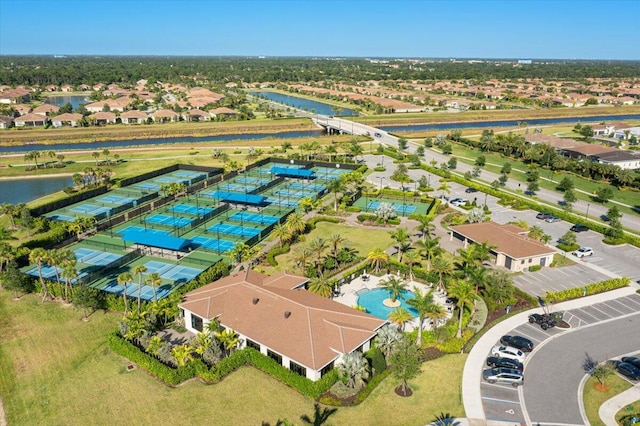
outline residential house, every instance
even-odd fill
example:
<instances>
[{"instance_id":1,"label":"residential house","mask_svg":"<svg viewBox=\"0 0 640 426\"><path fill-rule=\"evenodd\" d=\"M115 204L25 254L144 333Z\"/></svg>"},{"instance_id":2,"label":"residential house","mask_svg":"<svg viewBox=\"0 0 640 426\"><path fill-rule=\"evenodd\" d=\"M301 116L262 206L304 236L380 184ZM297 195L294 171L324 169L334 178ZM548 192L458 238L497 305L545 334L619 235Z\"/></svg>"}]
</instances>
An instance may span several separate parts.
<instances>
[{"instance_id":1,"label":"residential house","mask_svg":"<svg viewBox=\"0 0 640 426\"><path fill-rule=\"evenodd\" d=\"M132 110L124 112L120 115L121 120L123 124L142 124L146 122L148 118L148 114L144 112L137 110Z\"/></svg>"},{"instance_id":2,"label":"residential house","mask_svg":"<svg viewBox=\"0 0 640 426\"><path fill-rule=\"evenodd\" d=\"M52 126L57 128L67 126L76 127L79 120L83 118L83 114L73 113L64 113L51 118Z\"/></svg>"},{"instance_id":3,"label":"residential house","mask_svg":"<svg viewBox=\"0 0 640 426\"><path fill-rule=\"evenodd\" d=\"M22 104L16 104L11 106L19 115L23 115L27 114L32 111L30 110L32 109L30 105Z\"/></svg>"},{"instance_id":4,"label":"residential house","mask_svg":"<svg viewBox=\"0 0 640 426\"><path fill-rule=\"evenodd\" d=\"M185 294L179 306L187 329L193 333L202 332L210 321L217 319L222 328L234 330L240 338L240 347L251 347L270 357L283 366L302 376L314 381L318 380L340 363L342 355L357 351L366 352L378 329L388 322L305 290L309 278L292 275L286 272L280 272L272 276L264 275L249 269L226 277Z\"/></svg>"},{"instance_id":5,"label":"residential house","mask_svg":"<svg viewBox=\"0 0 640 426\"><path fill-rule=\"evenodd\" d=\"M60 90L63 92L72 92L74 87L68 84L64 84L66 85L61 86Z\"/></svg>"},{"instance_id":6,"label":"residential house","mask_svg":"<svg viewBox=\"0 0 640 426\"><path fill-rule=\"evenodd\" d=\"M238 112L232 109L225 107L219 107L209 111L212 117L217 118L234 118L238 116L239 114Z\"/></svg>"},{"instance_id":7,"label":"residential house","mask_svg":"<svg viewBox=\"0 0 640 426\"><path fill-rule=\"evenodd\" d=\"M183 119L186 121L200 122L203 121L210 121L212 116L208 113L199 109L192 109L182 114Z\"/></svg>"},{"instance_id":8,"label":"residential house","mask_svg":"<svg viewBox=\"0 0 640 426\"><path fill-rule=\"evenodd\" d=\"M600 163L616 165L622 169L633 170L640 169L640 155L639 153L623 150L615 150L617 151L599 154L594 156L595 160Z\"/></svg>"},{"instance_id":9,"label":"residential house","mask_svg":"<svg viewBox=\"0 0 640 426\"><path fill-rule=\"evenodd\" d=\"M626 127L617 127L613 134L613 138L621 140L627 140L634 136L638 139L640 139L640 127L634 127L628 126Z\"/></svg>"},{"instance_id":10,"label":"residential house","mask_svg":"<svg viewBox=\"0 0 640 426\"><path fill-rule=\"evenodd\" d=\"M7 129L13 126L14 122L14 118L10 116L2 115L0 115L0 129Z\"/></svg>"},{"instance_id":11,"label":"residential house","mask_svg":"<svg viewBox=\"0 0 640 426\"><path fill-rule=\"evenodd\" d=\"M485 222L452 226L451 239L456 238L464 241L465 249L468 243L486 243L490 246L495 246L490 252L496 256L496 264L514 272L521 272L533 266L548 266L552 263L555 250L525 235L527 231L513 225L501 225L490 221Z\"/></svg>"},{"instance_id":12,"label":"residential house","mask_svg":"<svg viewBox=\"0 0 640 426\"><path fill-rule=\"evenodd\" d=\"M44 116L46 116L55 115L59 110L61 108L55 105L47 104L46 103L40 105L33 109L33 114L38 114Z\"/></svg>"},{"instance_id":13,"label":"residential house","mask_svg":"<svg viewBox=\"0 0 640 426\"><path fill-rule=\"evenodd\" d=\"M101 111L91 115L88 117L94 125L100 125L115 124L117 119L116 113L110 112L105 112Z\"/></svg>"},{"instance_id":14,"label":"residential house","mask_svg":"<svg viewBox=\"0 0 640 426\"><path fill-rule=\"evenodd\" d=\"M160 123L173 122L178 121L179 115L175 111L167 109L160 109L150 114L155 123Z\"/></svg>"},{"instance_id":15,"label":"residential house","mask_svg":"<svg viewBox=\"0 0 640 426\"><path fill-rule=\"evenodd\" d=\"M28 114L17 117L14 121L16 127L44 127L47 121L47 117L43 115L39 114L32 113L28 113Z\"/></svg>"}]
</instances>

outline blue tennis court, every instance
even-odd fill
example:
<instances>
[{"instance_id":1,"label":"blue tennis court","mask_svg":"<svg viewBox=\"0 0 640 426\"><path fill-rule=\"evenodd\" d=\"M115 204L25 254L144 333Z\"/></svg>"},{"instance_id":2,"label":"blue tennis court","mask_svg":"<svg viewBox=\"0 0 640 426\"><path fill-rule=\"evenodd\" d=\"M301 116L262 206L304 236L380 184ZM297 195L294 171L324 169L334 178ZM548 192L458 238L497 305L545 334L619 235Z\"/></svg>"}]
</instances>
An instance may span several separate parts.
<instances>
[{"instance_id":1,"label":"blue tennis court","mask_svg":"<svg viewBox=\"0 0 640 426\"><path fill-rule=\"evenodd\" d=\"M159 182L163 184L170 183L188 183L188 180L183 179L183 178L168 176L165 176L154 179L154 182Z\"/></svg>"},{"instance_id":2,"label":"blue tennis court","mask_svg":"<svg viewBox=\"0 0 640 426\"><path fill-rule=\"evenodd\" d=\"M247 212L237 212L230 216L230 220L241 221L245 221L254 223L267 224L269 225L278 222L279 218L277 217Z\"/></svg>"},{"instance_id":3,"label":"blue tennis court","mask_svg":"<svg viewBox=\"0 0 640 426\"><path fill-rule=\"evenodd\" d=\"M41 271L43 279L51 280L51 279L55 280L56 270L58 271L58 276L61 276L62 270L56 267L43 265L41 268ZM35 277L40 277L37 266L25 272L28 274Z\"/></svg>"},{"instance_id":4,"label":"blue tennis court","mask_svg":"<svg viewBox=\"0 0 640 426\"><path fill-rule=\"evenodd\" d=\"M217 232L225 234L250 238L260 234L261 230L256 228L248 227L219 223L218 223L213 226L208 228L207 231L213 233L217 233Z\"/></svg>"},{"instance_id":5,"label":"blue tennis court","mask_svg":"<svg viewBox=\"0 0 640 426\"><path fill-rule=\"evenodd\" d=\"M185 178L190 180L193 179L200 177L204 175L205 174L191 171L179 170L181 171L177 171L172 174L173 175L180 178Z\"/></svg>"},{"instance_id":6,"label":"blue tennis court","mask_svg":"<svg viewBox=\"0 0 640 426\"><path fill-rule=\"evenodd\" d=\"M105 207L89 204L80 204L82 205L75 206L69 209L71 212L85 214L94 216L103 213L110 212L112 208Z\"/></svg>"},{"instance_id":7,"label":"blue tennis court","mask_svg":"<svg viewBox=\"0 0 640 426\"><path fill-rule=\"evenodd\" d=\"M213 211L213 208L207 207L201 207L185 204L178 204L169 210L177 213L181 213L193 215L204 215L209 213Z\"/></svg>"},{"instance_id":8,"label":"blue tennis court","mask_svg":"<svg viewBox=\"0 0 640 426\"><path fill-rule=\"evenodd\" d=\"M144 182L146 183L141 183L134 186L134 187L138 189L145 190L157 191L159 190L161 185L148 182Z\"/></svg>"},{"instance_id":9,"label":"blue tennis court","mask_svg":"<svg viewBox=\"0 0 640 426\"><path fill-rule=\"evenodd\" d=\"M393 203L393 206L397 213L413 213L416 209L416 207L412 205L406 205L395 203ZM368 209L375 210L380 206L381 202L369 202L368 207Z\"/></svg>"},{"instance_id":10,"label":"blue tennis court","mask_svg":"<svg viewBox=\"0 0 640 426\"><path fill-rule=\"evenodd\" d=\"M145 222L153 224L157 224L166 226L177 227L182 227L190 225L194 220L182 217L176 217L160 214L156 215L152 216L145 219Z\"/></svg>"},{"instance_id":11,"label":"blue tennis court","mask_svg":"<svg viewBox=\"0 0 640 426\"><path fill-rule=\"evenodd\" d=\"M128 227L116 232L116 234L121 235L127 232L128 231L144 231L149 234L168 235L172 234L171 233L170 231L153 229L149 228L150 229L146 229L142 227L134 226L130 226Z\"/></svg>"},{"instance_id":12,"label":"blue tennis court","mask_svg":"<svg viewBox=\"0 0 640 426\"><path fill-rule=\"evenodd\" d=\"M114 195L109 195L98 199L99 202L107 203L112 204L118 205L122 205L130 203L137 200L135 198L125 197Z\"/></svg>"},{"instance_id":13,"label":"blue tennis court","mask_svg":"<svg viewBox=\"0 0 640 426\"><path fill-rule=\"evenodd\" d=\"M270 204L289 207L297 207L299 203L299 199L291 199L283 198L279 199L271 197L266 199Z\"/></svg>"},{"instance_id":14,"label":"blue tennis court","mask_svg":"<svg viewBox=\"0 0 640 426\"><path fill-rule=\"evenodd\" d=\"M244 184L226 183L228 184L224 184L218 185L221 190L227 191L238 192L242 193L249 192L256 189L259 185L248 184Z\"/></svg>"},{"instance_id":15,"label":"blue tennis court","mask_svg":"<svg viewBox=\"0 0 640 426\"><path fill-rule=\"evenodd\" d=\"M261 186L270 182L272 181L268 179L253 178L251 177L241 177L234 180L237 182L243 184L250 184L254 185Z\"/></svg>"},{"instance_id":16,"label":"blue tennis court","mask_svg":"<svg viewBox=\"0 0 640 426\"><path fill-rule=\"evenodd\" d=\"M223 253L232 250L236 244L234 242L222 239L216 239L199 236L191 239L191 240L194 245L210 250L214 250Z\"/></svg>"},{"instance_id":17,"label":"blue tennis court","mask_svg":"<svg viewBox=\"0 0 640 426\"><path fill-rule=\"evenodd\" d=\"M199 275L203 270L193 268L156 261L147 261L144 265L147 269L146 274L157 273L163 278L174 281L183 280L189 281Z\"/></svg>"},{"instance_id":18,"label":"blue tennis court","mask_svg":"<svg viewBox=\"0 0 640 426\"><path fill-rule=\"evenodd\" d=\"M79 262L87 264L105 266L110 264L121 258L123 256L118 254L85 248L79 248L74 251L75 256L78 261Z\"/></svg>"},{"instance_id":19,"label":"blue tennis court","mask_svg":"<svg viewBox=\"0 0 640 426\"><path fill-rule=\"evenodd\" d=\"M293 182L289 184L289 188L294 189L303 189L309 192L313 191L315 193L319 192L327 188L323 185L310 183L308 184L300 182Z\"/></svg>"}]
</instances>

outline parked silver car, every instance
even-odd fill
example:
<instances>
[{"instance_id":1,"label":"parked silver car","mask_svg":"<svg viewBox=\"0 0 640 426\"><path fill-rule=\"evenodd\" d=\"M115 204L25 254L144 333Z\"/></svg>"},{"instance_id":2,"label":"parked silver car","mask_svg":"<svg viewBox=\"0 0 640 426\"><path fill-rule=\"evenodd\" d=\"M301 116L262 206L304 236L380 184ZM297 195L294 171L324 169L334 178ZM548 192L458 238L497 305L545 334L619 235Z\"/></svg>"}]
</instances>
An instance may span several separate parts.
<instances>
[{"instance_id":1,"label":"parked silver car","mask_svg":"<svg viewBox=\"0 0 640 426\"><path fill-rule=\"evenodd\" d=\"M499 383L510 384L515 387L523 385L524 381L524 376L522 372L514 369L504 368L492 368L483 370L483 378L489 383Z\"/></svg>"}]
</instances>

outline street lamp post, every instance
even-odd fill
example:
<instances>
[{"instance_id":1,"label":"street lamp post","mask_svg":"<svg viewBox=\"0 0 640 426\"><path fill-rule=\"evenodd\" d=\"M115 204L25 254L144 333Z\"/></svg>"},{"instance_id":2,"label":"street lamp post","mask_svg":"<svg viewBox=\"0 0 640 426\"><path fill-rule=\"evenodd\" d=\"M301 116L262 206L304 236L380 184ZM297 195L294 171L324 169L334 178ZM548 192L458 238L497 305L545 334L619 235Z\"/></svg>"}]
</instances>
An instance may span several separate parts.
<instances>
[{"instance_id":1,"label":"street lamp post","mask_svg":"<svg viewBox=\"0 0 640 426\"><path fill-rule=\"evenodd\" d=\"M488 193L485 193L485 197L484 204L485 208L487 205L487 199Z\"/></svg>"},{"instance_id":2,"label":"street lamp post","mask_svg":"<svg viewBox=\"0 0 640 426\"><path fill-rule=\"evenodd\" d=\"M382 195L382 188L383 190L382 182L384 178L385 177L381 177L379 178L380 180L380 192Z\"/></svg>"},{"instance_id":3,"label":"street lamp post","mask_svg":"<svg viewBox=\"0 0 640 426\"><path fill-rule=\"evenodd\" d=\"M585 215L585 219L588 219L588 214L590 205L591 204L587 203L587 207Z\"/></svg>"}]
</instances>

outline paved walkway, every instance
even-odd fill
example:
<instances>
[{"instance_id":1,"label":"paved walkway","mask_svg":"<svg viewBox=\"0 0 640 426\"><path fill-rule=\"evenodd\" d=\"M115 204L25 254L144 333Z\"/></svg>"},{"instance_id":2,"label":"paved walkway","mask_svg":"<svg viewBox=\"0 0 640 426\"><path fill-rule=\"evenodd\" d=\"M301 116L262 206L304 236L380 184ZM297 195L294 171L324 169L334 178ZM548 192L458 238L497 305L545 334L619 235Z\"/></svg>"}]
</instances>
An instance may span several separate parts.
<instances>
[{"instance_id":1,"label":"paved walkway","mask_svg":"<svg viewBox=\"0 0 640 426\"><path fill-rule=\"evenodd\" d=\"M527 321L529 314L540 310L536 308L513 316L499 323L484 334L471 350L464 367L462 385L463 404L467 417L471 419L486 419L481 397L480 380L485 364L486 357L495 343L503 335L508 334L511 330ZM633 294L636 290L637 286L631 286L605 293L564 302L554 305L555 310L560 311L575 309Z\"/></svg>"},{"instance_id":2,"label":"paved walkway","mask_svg":"<svg viewBox=\"0 0 640 426\"><path fill-rule=\"evenodd\" d=\"M623 392L608 400L599 407L599 416L606 426L617 426L618 424L615 419L615 414L629 404L640 400L640 384L636 384L636 385L624 392Z\"/></svg>"}]
</instances>

